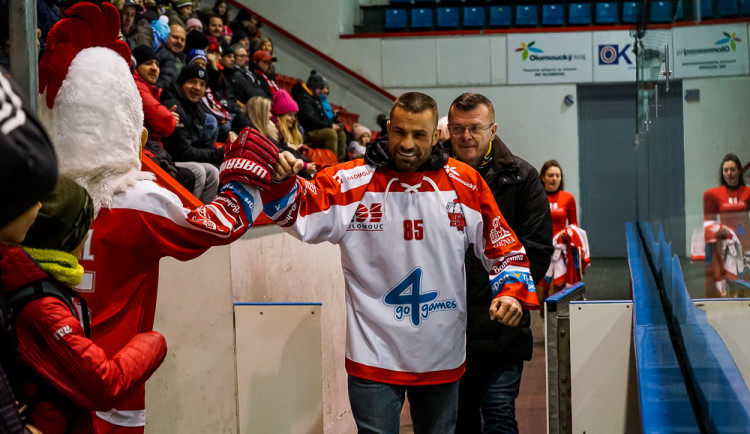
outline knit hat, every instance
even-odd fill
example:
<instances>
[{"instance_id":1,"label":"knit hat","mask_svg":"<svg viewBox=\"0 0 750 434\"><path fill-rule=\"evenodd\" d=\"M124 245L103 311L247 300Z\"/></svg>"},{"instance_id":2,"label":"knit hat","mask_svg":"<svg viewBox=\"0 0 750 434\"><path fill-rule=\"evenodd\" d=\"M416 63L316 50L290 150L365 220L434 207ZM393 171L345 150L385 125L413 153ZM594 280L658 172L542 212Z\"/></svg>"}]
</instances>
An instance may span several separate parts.
<instances>
[{"instance_id":1,"label":"knit hat","mask_svg":"<svg viewBox=\"0 0 750 434\"><path fill-rule=\"evenodd\" d=\"M277 59L275 57L271 56L271 54L266 51L262 50L259 50L254 52L252 58L253 62L264 61L269 61L276 62Z\"/></svg>"},{"instance_id":2,"label":"knit hat","mask_svg":"<svg viewBox=\"0 0 750 434\"><path fill-rule=\"evenodd\" d=\"M283 89L280 89L274 94L271 106L271 111L273 115L279 116L288 113L293 112L295 113L299 112L299 107L298 105L287 91Z\"/></svg>"},{"instance_id":3,"label":"knit hat","mask_svg":"<svg viewBox=\"0 0 750 434\"><path fill-rule=\"evenodd\" d=\"M154 34L154 50L158 49L162 44L166 42L171 32L168 22L168 18L165 16L160 16L155 20L149 21Z\"/></svg>"},{"instance_id":4,"label":"knit hat","mask_svg":"<svg viewBox=\"0 0 750 434\"><path fill-rule=\"evenodd\" d=\"M312 70L308 78L306 83L307 87L311 90L316 89L323 89L326 85L326 80L314 70Z\"/></svg>"},{"instance_id":5,"label":"knit hat","mask_svg":"<svg viewBox=\"0 0 750 434\"><path fill-rule=\"evenodd\" d=\"M194 30L188 33L186 37L185 47L184 52L189 52L193 49L199 49L204 50L209 46L209 42L205 34L202 31Z\"/></svg>"},{"instance_id":6,"label":"knit hat","mask_svg":"<svg viewBox=\"0 0 750 434\"><path fill-rule=\"evenodd\" d=\"M363 125L358 123L354 125L353 133L354 133L355 140L359 141L359 140L363 135L368 134L372 137L372 131Z\"/></svg>"},{"instance_id":7,"label":"knit hat","mask_svg":"<svg viewBox=\"0 0 750 434\"><path fill-rule=\"evenodd\" d=\"M133 49L132 53L136 61L136 67L148 61L157 59L154 49L146 45L139 45Z\"/></svg>"},{"instance_id":8,"label":"knit hat","mask_svg":"<svg viewBox=\"0 0 750 434\"><path fill-rule=\"evenodd\" d=\"M38 248L59 250L66 252L72 251L84 240L93 219L94 211L94 206L91 198L87 191L72 179L64 175L59 175L55 189L42 199L42 206L34 223L29 230L23 243L24 246Z\"/></svg>"},{"instance_id":9,"label":"knit hat","mask_svg":"<svg viewBox=\"0 0 750 434\"><path fill-rule=\"evenodd\" d=\"M123 6L119 9L122 10L127 6L131 6L135 7L136 11L139 13L143 11L143 7L139 4L137 3L133 0L125 0L122 5Z\"/></svg>"},{"instance_id":10,"label":"knit hat","mask_svg":"<svg viewBox=\"0 0 750 434\"><path fill-rule=\"evenodd\" d=\"M197 78L201 79L207 82L208 79L206 70L199 65L195 64L190 64L183 67L176 81L179 86L181 86L190 79Z\"/></svg>"},{"instance_id":11,"label":"knit hat","mask_svg":"<svg viewBox=\"0 0 750 434\"><path fill-rule=\"evenodd\" d=\"M231 39L231 44L233 45L245 38L250 39L249 35L248 34L245 30L239 29L235 31L234 32Z\"/></svg>"},{"instance_id":12,"label":"knit hat","mask_svg":"<svg viewBox=\"0 0 750 434\"><path fill-rule=\"evenodd\" d=\"M174 0L175 8L176 9L180 9L184 7L191 6L192 6L192 1L190 0Z\"/></svg>"},{"instance_id":13,"label":"knit hat","mask_svg":"<svg viewBox=\"0 0 750 434\"><path fill-rule=\"evenodd\" d=\"M217 52L221 53L222 49L218 39L215 37L207 34L206 38L208 41L208 47L207 52Z\"/></svg>"},{"instance_id":14,"label":"knit hat","mask_svg":"<svg viewBox=\"0 0 750 434\"><path fill-rule=\"evenodd\" d=\"M35 115L21 99L22 92L2 74L0 74L0 85L5 91L0 94L0 106L8 110L2 124L3 132L0 136L0 197L2 201L0 208L0 229L22 214L54 188L58 171L58 161L49 137Z\"/></svg>"},{"instance_id":15,"label":"knit hat","mask_svg":"<svg viewBox=\"0 0 750 434\"><path fill-rule=\"evenodd\" d=\"M185 64L192 64L197 59L203 59L207 64L208 62L207 56L205 52L206 51L204 51L200 49L192 49L188 54L185 59Z\"/></svg>"},{"instance_id":16,"label":"knit hat","mask_svg":"<svg viewBox=\"0 0 750 434\"><path fill-rule=\"evenodd\" d=\"M186 31L191 32L189 31L197 30L202 32L203 30L203 25L201 21L197 18L191 18L187 21L186 26Z\"/></svg>"}]
</instances>

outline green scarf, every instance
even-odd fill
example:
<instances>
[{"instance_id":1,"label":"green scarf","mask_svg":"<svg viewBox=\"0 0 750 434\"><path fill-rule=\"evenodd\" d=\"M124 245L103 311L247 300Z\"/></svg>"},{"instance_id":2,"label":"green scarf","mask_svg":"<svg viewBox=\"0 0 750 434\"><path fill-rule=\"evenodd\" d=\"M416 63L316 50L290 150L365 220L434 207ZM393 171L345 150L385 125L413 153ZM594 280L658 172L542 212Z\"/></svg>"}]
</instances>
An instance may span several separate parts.
<instances>
[{"instance_id":1,"label":"green scarf","mask_svg":"<svg viewBox=\"0 0 750 434\"><path fill-rule=\"evenodd\" d=\"M56 250L48 249L42 249L26 247L22 247L25 252L40 265L40 267L54 278L68 287L72 288L80 283L83 275L84 269L78 262L76 257L68 253Z\"/></svg>"}]
</instances>

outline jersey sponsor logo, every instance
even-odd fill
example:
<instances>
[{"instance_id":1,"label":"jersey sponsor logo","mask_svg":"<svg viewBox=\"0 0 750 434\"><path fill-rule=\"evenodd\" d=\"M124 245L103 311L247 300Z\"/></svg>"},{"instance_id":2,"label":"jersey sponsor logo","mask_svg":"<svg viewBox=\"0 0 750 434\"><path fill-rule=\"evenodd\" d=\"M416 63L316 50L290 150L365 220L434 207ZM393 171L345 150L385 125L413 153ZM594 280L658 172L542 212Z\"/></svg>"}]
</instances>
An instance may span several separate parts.
<instances>
[{"instance_id":1,"label":"jersey sponsor logo","mask_svg":"<svg viewBox=\"0 0 750 434\"><path fill-rule=\"evenodd\" d=\"M468 188L472 190L477 190L478 188L476 185L461 179L460 175L457 170L456 167L450 166L446 164L444 168L449 177L457 181Z\"/></svg>"},{"instance_id":2,"label":"jersey sponsor logo","mask_svg":"<svg viewBox=\"0 0 750 434\"><path fill-rule=\"evenodd\" d=\"M457 303L455 298L442 300L436 300L439 295L438 291L421 292L421 285L422 269L418 266L395 286L387 292L383 299L384 304L394 307L394 317L398 322L408 318L413 327L420 327L423 321L428 319L433 312L457 310Z\"/></svg>"},{"instance_id":3,"label":"jersey sponsor logo","mask_svg":"<svg viewBox=\"0 0 750 434\"><path fill-rule=\"evenodd\" d=\"M493 219L493 228L490 232L490 239L493 246L501 245L502 246L506 246L515 243L516 239L512 236L511 232L503 228L501 225L502 218L498 216Z\"/></svg>"},{"instance_id":4,"label":"jersey sponsor logo","mask_svg":"<svg viewBox=\"0 0 750 434\"><path fill-rule=\"evenodd\" d=\"M317 195L318 192L316 187L313 183L308 180L303 180L304 184L307 191L311 192L313 195Z\"/></svg>"},{"instance_id":5,"label":"jersey sponsor logo","mask_svg":"<svg viewBox=\"0 0 750 434\"><path fill-rule=\"evenodd\" d=\"M454 199L454 200L446 205L446 209L450 222L450 227L456 227L457 231L463 232L466 225L466 220L464 214L463 214L461 205L458 199Z\"/></svg>"},{"instance_id":6,"label":"jersey sponsor logo","mask_svg":"<svg viewBox=\"0 0 750 434\"><path fill-rule=\"evenodd\" d=\"M296 215L295 210L296 212L297 206L295 202L286 212L286 216L284 219L277 221L277 224L283 227L289 225L292 221Z\"/></svg>"},{"instance_id":7,"label":"jersey sponsor logo","mask_svg":"<svg viewBox=\"0 0 750 434\"><path fill-rule=\"evenodd\" d=\"M72 329L69 325L65 325L57 330L53 333L53 336L55 340L59 340L63 338L66 335L73 333Z\"/></svg>"},{"instance_id":8,"label":"jersey sponsor logo","mask_svg":"<svg viewBox=\"0 0 750 434\"><path fill-rule=\"evenodd\" d=\"M525 284L529 292L535 292L535 286L531 277L530 274L523 272L504 272L494 280L491 287L493 295L497 295L506 283L521 283Z\"/></svg>"},{"instance_id":9,"label":"jersey sponsor logo","mask_svg":"<svg viewBox=\"0 0 750 434\"><path fill-rule=\"evenodd\" d=\"M504 258L491 269L490 274L498 274L502 272L505 268L513 262L524 262L525 256L520 254L516 255L510 257Z\"/></svg>"},{"instance_id":10,"label":"jersey sponsor logo","mask_svg":"<svg viewBox=\"0 0 750 434\"><path fill-rule=\"evenodd\" d=\"M383 224L380 223L383 215L381 203L371 203L369 210L365 204L360 203L358 206L354 216L347 227L347 231L383 231Z\"/></svg>"},{"instance_id":11,"label":"jersey sponsor logo","mask_svg":"<svg viewBox=\"0 0 750 434\"><path fill-rule=\"evenodd\" d=\"M550 202L550 209L556 209L558 208L558 204L555 202Z\"/></svg>"},{"instance_id":12,"label":"jersey sponsor logo","mask_svg":"<svg viewBox=\"0 0 750 434\"><path fill-rule=\"evenodd\" d=\"M340 190L342 193L367 184L370 180L370 176L375 172L374 168L367 166L358 166L354 168L346 170L339 170L333 177L341 186Z\"/></svg>"}]
</instances>

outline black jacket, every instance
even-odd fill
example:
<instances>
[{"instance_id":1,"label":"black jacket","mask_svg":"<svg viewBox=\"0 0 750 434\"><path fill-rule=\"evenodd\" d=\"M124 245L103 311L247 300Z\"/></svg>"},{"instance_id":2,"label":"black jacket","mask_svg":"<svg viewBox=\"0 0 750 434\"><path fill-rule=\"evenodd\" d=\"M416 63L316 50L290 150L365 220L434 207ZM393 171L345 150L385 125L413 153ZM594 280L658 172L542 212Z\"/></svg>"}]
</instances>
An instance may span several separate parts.
<instances>
[{"instance_id":1,"label":"black jacket","mask_svg":"<svg viewBox=\"0 0 750 434\"><path fill-rule=\"evenodd\" d=\"M176 81L177 73L174 53L168 50L165 44L162 44L155 53L159 63L160 73L156 83L156 86L161 89L167 88Z\"/></svg>"},{"instance_id":2,"label":"black jacket","mask_svg":"<svg viewBox=\"0 0 750 434\"><path fill-rule=\"evenodd\" d=\"M213 143L200 143L201 134L204 127L206 112L201 102L193 103L186 99L181 89L175 84L162 93L162 103L168 107L176 105L180 119L173 133L169 136L162 138L162 143L175 162L187 161L204 162L220 165L223 159L223 151L214 147Z\"/></svg>"},{"instance_id":3,"label":"black jacket","mask_svg":"<svg viewBox=\"0 0 750 434\"><path fill-rule=\"evenodd\" d=\"M489 163L479 168L480 173L489 186L504 217L523 245L531 264L531 275L535 282L539 281L547 271L553 251L552 238L552 223L548 201L536 169L524 160L514 155L496 135L492 142L492 158ZM467 330L467 363L483 361L531 359L533 343L530 328L530 313L525 311L518 327L508 327L489 319L489 308L492 295L487 272L470 247L466 255L468 317ZM444 146L450 150L451 145L449 140Z\"/></svg>"},{"instance_id":4,"label":"black jacket","mask_svg":"<svg viewBox=\"0 0 750 434\"><path fill-rule=\"evenodd\" d=\"M300 124L306 132L326 128L331 128L333 124L331 120L326 116L319 99L312 95L303 87L302 83L298 83L292 88L291 95L299 107L298 119Z\"/></svg>"}]
</instances>

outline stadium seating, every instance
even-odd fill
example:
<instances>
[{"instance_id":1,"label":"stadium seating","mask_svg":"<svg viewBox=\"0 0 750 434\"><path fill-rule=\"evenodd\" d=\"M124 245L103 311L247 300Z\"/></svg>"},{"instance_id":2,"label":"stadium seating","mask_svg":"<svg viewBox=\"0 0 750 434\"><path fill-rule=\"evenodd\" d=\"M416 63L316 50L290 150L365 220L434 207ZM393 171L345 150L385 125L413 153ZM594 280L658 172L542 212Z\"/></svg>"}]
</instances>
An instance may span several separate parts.
<instances>
[{"instance_id":1,"label":"stadium seating","mask_svg":"<svg viewBox=\"0 0 750 434\"><path fill-rule=\"evenodd\" d=\"M485 20L485 11L484 7L474 6L467 6L463 8L463 27L483 27Z\"/></svg>"},{"instance_id":2,"label":"stadium seating","mask_svg":"<svg viewBox=\"0 0 750 434\"><path fill-rule=\"evenodd\" d=\"M516 25L521 26L536 26L538 22L537 5L520 5L516 7Z\"/></svg>"},{"instance_id":3,"label":"stadium seating","mask_svg":"<svg viewBox=\"0 0 750 434\"><path fill-rule=\"evenodd\" d=\"M653 1L651 4L651 10L650 21L653 23L668 23L673 21L671 1Z\"/></svg>"},{"instance_id":4,"label":"stadium seating","mask_svg":"<svg viewBox=\"0 0 750 434\"><path fill-rule=\"evenodd\" d=\"M615 2L603 2L601 3L596 3L596 7L595 11L596 13L595 20L597 24L615 24L619 21L617 3Z\"/></svg>"},{"instance_id":5,"label":"stadium seating","mask_svg":"<svg viewBox=\"0 0 750 434\"><path fill-rule=\"evenodd\" d=\"M428 29L432 27L432 18L433 16L431 8L416 8L411 10L411 29Z\"/></svg>"},{"instance_id":6,"label":"stadium seating","mask_svg":"<svg viewBox=\"0 0 750 434\"><path fill-rule=\"evenodd\" d=\"M564 24L564 9L562 4L544 4L542 8L542 24L545 26L556 26Z\"/></svg>"},{"instance_id":7,"label":"stadium seating","mask_svg":"<svg viewBox=\"0 0 750 434\"><path fill-rule=\"evenodd\" d=\"M570 25L587 25L591 23L591 5L588 3L571 3L569 6L569 16L568 21Z\"/></svg>"},{"instance_id":8,"label":"stadium seating","mask_svg":"<svg viewBox=\"0 0 750 434\"><path fill-rule=\"evenodd\" d=\"M459 9L456 7L438 7L437 10L437 28L457 28L459 21Z\"/></svg>"},{"instance_id":9,"label":"stadium seating","mask_svg":"<svg viewBox=\"0 0 750 434\"><path fill-rule=\"evenodd\" d=\"M622 21L627 24L633 24L639 22L641 19L641 3L634 1L626 1L622 3L623 12L622 13Z\"/></svg>"},{"instance_id":10,"label":"stadium seating","mask_svg":"<svg viewBox=\"0 0 750 434\"><path fill-rule=\"evenodd\" d=\"M750 16L750 0L740 0L740 11L743 17L744 16Z\"/></svg>"},{"instance_id":11,"label":"stadium seating","mask_svg":"<svg viewBox=\"0 0 750 434\"><path fill-rule=\"evenodd\" d=\"M490 8L489 25L492 27L509 27L511 24L511 6L491 6Z\"/></svg>"},{"instance_id":12,"label":"stadium seating","mask_svg":"<svg viewBox=\"0 0 750 434\"><path fill-rule=\"evenodd\" d=\"M385 30L401 30L405 29L407 22L407 14L406 9L400 8L396 9L387 9L386 11Z\"/></svg>"},{"instance_id":13,"label":"stadium seating","mask_svg":"<svg viewBox=\"0 0 750 434\"><path fill-rule=\"evenodd\" d=\"M716 6L719 17L734 17L738 15L739 11L738 7L737 0L717 0Z\"/></svg>"}]
</instances>

